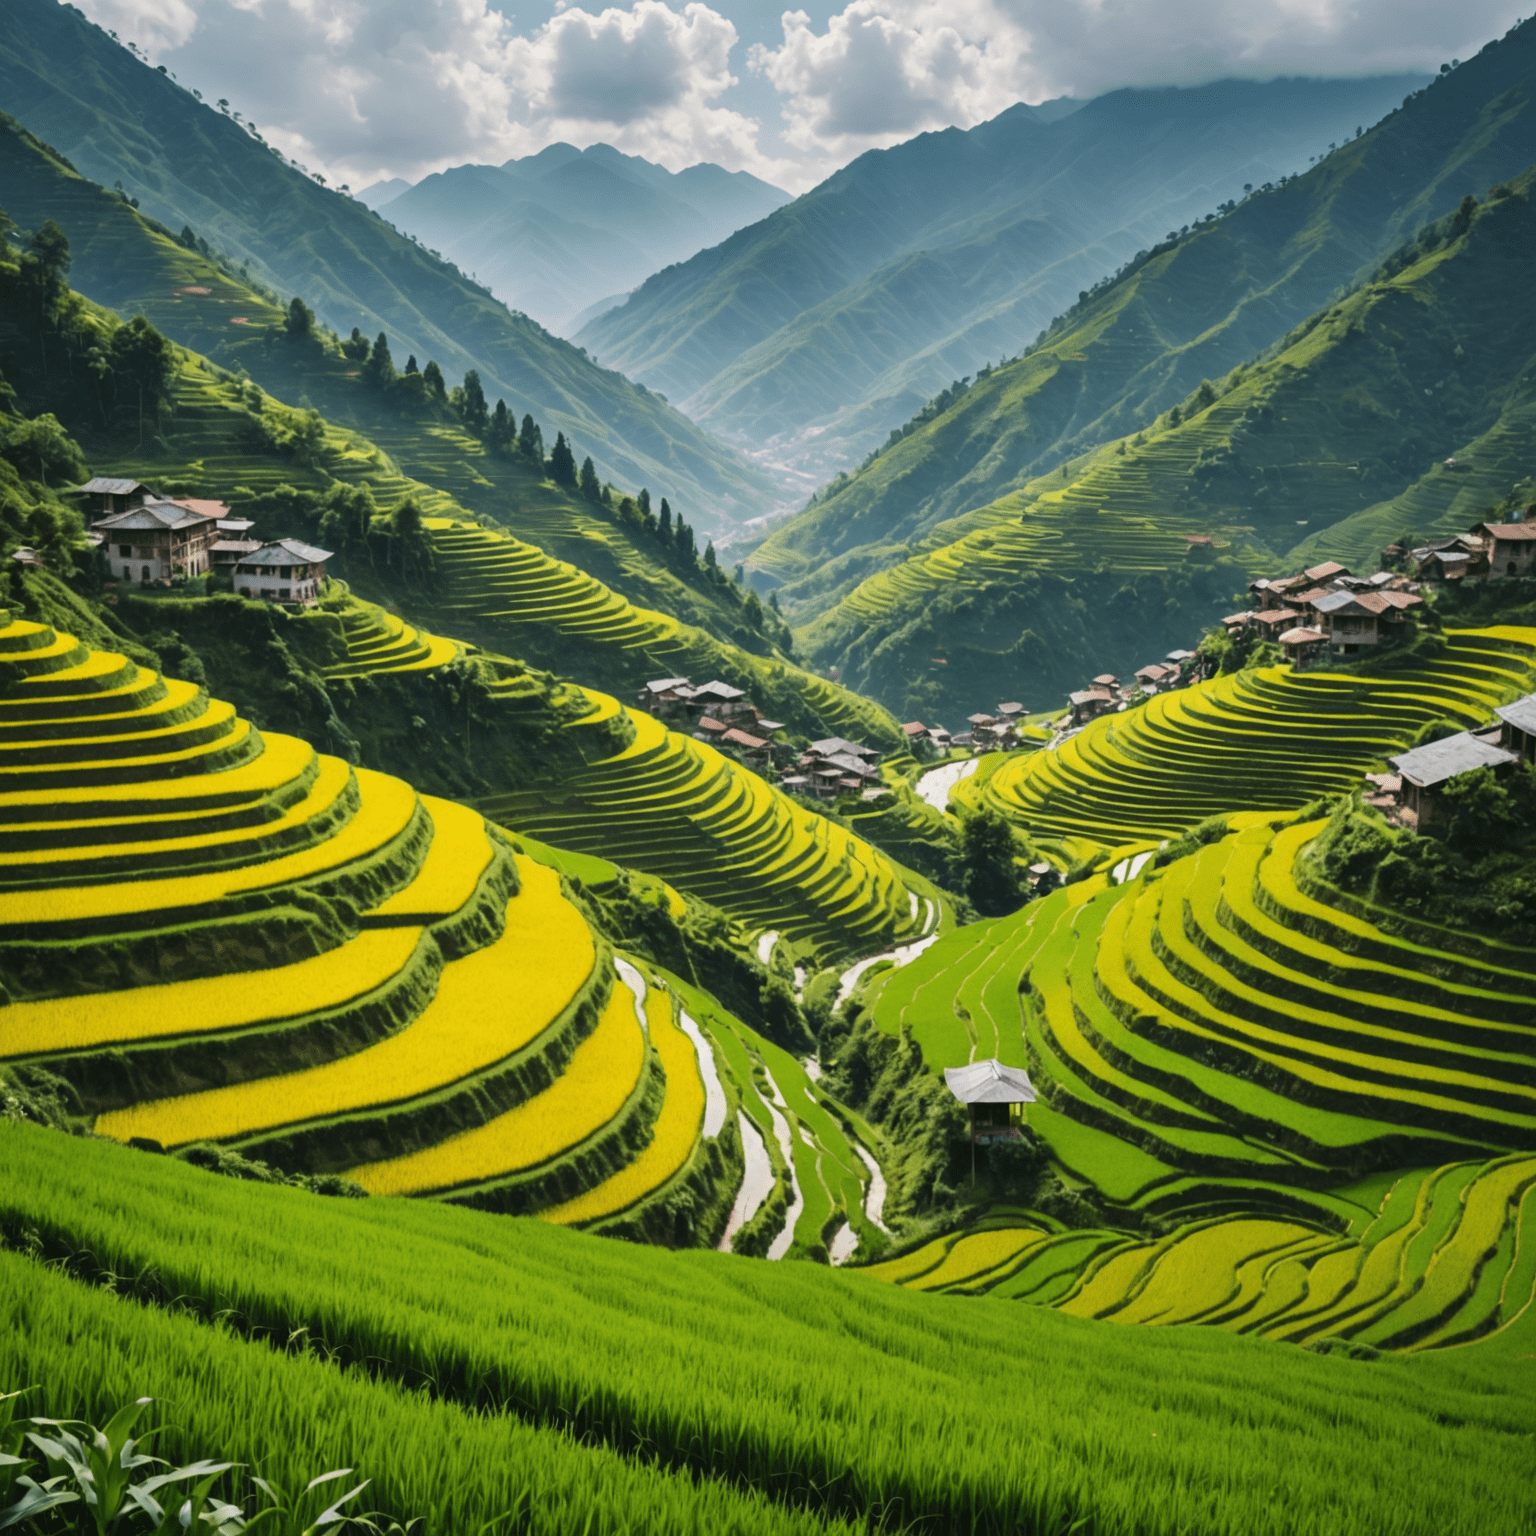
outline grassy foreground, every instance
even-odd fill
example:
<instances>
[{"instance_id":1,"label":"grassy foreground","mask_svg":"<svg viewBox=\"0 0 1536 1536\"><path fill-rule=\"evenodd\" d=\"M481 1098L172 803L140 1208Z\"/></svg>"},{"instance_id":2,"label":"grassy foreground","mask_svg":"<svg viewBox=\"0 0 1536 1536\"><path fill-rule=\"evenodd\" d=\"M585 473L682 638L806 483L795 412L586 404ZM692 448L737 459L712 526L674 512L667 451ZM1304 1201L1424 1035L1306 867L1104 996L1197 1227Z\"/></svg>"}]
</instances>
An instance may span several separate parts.
<instances>
[{"instance_id":1,"label":"grassy foreground","mask_svg":"<svg viewBox=\"0 0 1536 1536\"><path fill-rule=\"evenodd\" d=\"M1525 1530L1536 1517L1536 1490L1518 1474L1536 1426L1524 1340L1444 1358L1355 1362L1200 1330L1118 1330L983 1299L964 1306L810 1266L768 1266L712 1254L647 1251L521 1221L409 1201L325 1202L289 1189L237 1184L176 1163L12 1123L0 1125L0 1219L9 1245L66 1261L48 1270L11 1252L0 1258L0 1372L7 1381L48 1381L52 1413L99 1413L131 1392L164 1396L167 1417L196 1439L293 1479L319 1465L355 1464L393 1515L425 1514L429 1530L466 1530L510 1513L509 1529L618 1531L858 1529L990 1532L1477 1532Z\"/></svg>"}]
</instances>

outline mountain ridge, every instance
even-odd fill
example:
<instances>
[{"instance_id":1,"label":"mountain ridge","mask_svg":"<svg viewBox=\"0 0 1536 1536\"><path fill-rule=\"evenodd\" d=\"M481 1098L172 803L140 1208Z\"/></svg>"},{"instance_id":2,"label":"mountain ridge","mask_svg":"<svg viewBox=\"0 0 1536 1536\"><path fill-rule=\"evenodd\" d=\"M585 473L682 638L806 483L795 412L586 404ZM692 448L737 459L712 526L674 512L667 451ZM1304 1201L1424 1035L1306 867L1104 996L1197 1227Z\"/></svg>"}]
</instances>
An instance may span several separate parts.
<instances>
[{"instance_id":1,"label":"mountain ridge","mask_svg":"<svg viewBox=\"0 0 1536 1536\"><path fill-rule=\"evenodd\" d=\"M0 45L0 87L11 113L98 183L121 181L146 210L173 230L186 224L285 295L299 295L342 335L358 325L369 335L382 330L401 351L434 357L454 375L476 369L493 395L504 394L520 413L531 409L551 433L561 429L584 440L605 472L623 484L671 484L695 521L715 527L769 506L774 494L767 478L739 455L653 395L517 313L397 232L362 203L323 188L253 138L247 128L196 102L188 92L122 48L78 13L51 0L14 0Z\"/></svg>"}]
</instances>

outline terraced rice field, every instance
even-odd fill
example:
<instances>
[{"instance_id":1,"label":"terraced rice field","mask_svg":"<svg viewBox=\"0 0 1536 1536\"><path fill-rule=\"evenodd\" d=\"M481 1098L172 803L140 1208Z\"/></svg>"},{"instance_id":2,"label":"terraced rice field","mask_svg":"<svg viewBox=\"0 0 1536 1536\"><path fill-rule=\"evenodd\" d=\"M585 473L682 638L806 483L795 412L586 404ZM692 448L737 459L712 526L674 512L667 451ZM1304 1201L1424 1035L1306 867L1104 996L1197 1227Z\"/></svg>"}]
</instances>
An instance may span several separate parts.
<instances>
[{"instance_id":1,"label":"terraced rice field","mask_svg":"<svg viewBox=\"0 0 1536 1536\"><path fill-rule=\"evenodd\" d=\"M1184 534L1210 535L1209 526L1168 514L1166 507L1149 507L1145 512L1125 510L1112 493L1103 506L1096 491L1074 485L1062 490L1022 490L942 527L931 539L932 547L861 582L834 611L837 617L867 624L882 622L943 589L987 586L1020 578L1027 572L1057 572L1070 576L1096 568L1110 551L1114 571L1135 574L1167 570L1184 562L1189 546Z\"/></svg>"},{"instance_id":2,"label":"terraced rice field","mask_svg":"<svg viewBox=\"0 0 1536 1536\"><path fill-rule=\"evenodd\" d=\"M340 614L347 651L347 662L328 667L326 676L347 677L409 671L427 671L443 666L465 654L463 644L409 625L403 619L372 604L349 602Z\"/></svg>"},{"instance_id":3,"label":"terraced rice field","mask_svg":"<svg viewBox=\"0 0 1536 1536\"><path fill-rule=\"evenodd\" d=\"M1070 1315L1128 1325L1204 1325L1300 1345L1333 1338L1373 1349L1414 1352L1462 1346L1494 1337L1536 1310L1536 1156L1521 1154L1487 1162L1465 1162L1403 1173L1345 1233L1305 1221L1246 1217L1220 1218L1181 1226L1164 1238L1139 1239L1108 1231L1051 1232L1025 1226L994 1225L978 1233L946 1239L864 1272L911 1289L996 1297L1054 1307Z\"/></svg>"},{"instance_id":4,"label":"terraced rice field","mask_svg":"<svg viewBox=\"0 0 1536 1536\"><path fill-rule=\"evenodd\" d=\"M592 1221L638 1205L690 1158L702 1134L693 1102L704 1095L692 1042L668 1016L646 1042L602 944L563 893L559 873L521 854L477 813L279 736L263 737L224 703L43 626L7 618L0 625L0 964L11 1000L0 1018L0 1061L41 1066L66 1081L99 1135L171 1149L213 1141L296 1172L348 1172L370 1188L423 1195L521 1178L523 1206L562 1205L570 1222ZM348 629L363 670L441 664L441 643L370 611ZM626 1176L625 1197L572 1210L589 1185L609 1192ZM658 1065L668 1085L656 1140ZM648 1144L665 1145L668 1167L654 1167Z\"/></svg>"},{"instance_id":5,"label":"terraced rice field","mask_svg":"<svg viewBox=\"0 0 1536 1536\"><path fill-rule=\"evenodd\" d=\"M459 518L429 517L424 521L431 538L440 591L434 611L447 627L473 626L475 633L504 637L508 651L566 669L575 648L582 648L614 686L634 687L658 675L689 675L700 681L717 676L748 689L759 708L811 730L894 745L898 739L897 721L877 705L813 674L720 643L703 630L633 604L575 566L552 558L535 546Z\"/></svg>"},{"instance_id":6,"label":"terraced rice field","mask_svg":"<svg viewBox=\"0 0 1536 1536\"><path fill-rule=\"evenodd\" d=\"M1531 1303L1536 1250L1536 1204L1536 980L1536 953L1498 941L1394 923L1326 885L1306 851L1326 823L1255 819L1256 824L1120 887L1097 878L1068 887L1006 919L955 932L887 981L873 1003L876 1021L892 1034L908 1028L935 1069L992 1054L1028 1069L1041 1097L1026 1116L1060 1170L1133 1228L1148 1217L1175 1229L1156 1241L1121 1232L1046 1232L1007 1255L1002 1235L958 1234L872 1272L902 1285L1018 1297L1121 1322L1212 1323L1303 1343L1337 1334L1380 1349L1440 1347L1502 1328ZM1031 1221L1008 1230L1042 1233Z\"/></svg>"},{"instance_id":7,"label":"terraced rice field","mask_svg":"<svg viewBox=\"0 0 1536 1536\"><path fill-rule=\"evenodd\" d=\"M773 929L828 958L880 950L921 937L948 916L936 889L861 839L801 806L709 745L669 730L643 711L624 710L634 732L631 745L615 755L599 756L553 783L541 783L476 802L483 814L506 826L558 846L596 855L657 875L680 889L715 904L751 930ZM618 706L604 696L591 693L592 721L604 721Z\"/></svg>"},{"instance_id":8,"label":"terraced rice field","mask_svg":"<svg viewBox=\"0 0 1536 1536\"><path fill-rule=\"evenodd\" d=\"M909 942L950 919L937 889L859 837L809 811L712 746L669 730L651 716L591 690L573 689L587 711L569 727L580 741L586 764L478 802L478 810L507 828L555 846L564 857L589 855L647 872L718 906L749 929L774 928L834 959ZM463 647L394 617L375 605L349 598L336 611L347 641L349 661L329 668L329 675L356 677L441 666L463 654ZM490 693L497 704L516 711L525 674L508 669L510 678L490 681ZM631 738L630 745L615 753L614 743ZM481 653L493 668L501 659Z\"/></svg>"},{"instance_id":9,"label":"terraced rice field","mask_svg":"<svg viewBox=\"0 0 1536 1536\"><path fill-rule=\"evenodd\" d=\"M1529 690L1536 679L1536 630L1503 627L1447 634L1444 655L1415 667L1369 674L1302 672L1276 667L1216 678L1189 689L1156 696L1136 710L1102 717L1051 751L1012 757L980 785L956 785L955 801L990 804L1033 833L1073 856L1172 837L1212 816L1288 810L1355 786L1364 773L1410 744L1425 723L1446 718L1464 727L1489 721L1494 706Z\"/></svg>"}]
</instances>

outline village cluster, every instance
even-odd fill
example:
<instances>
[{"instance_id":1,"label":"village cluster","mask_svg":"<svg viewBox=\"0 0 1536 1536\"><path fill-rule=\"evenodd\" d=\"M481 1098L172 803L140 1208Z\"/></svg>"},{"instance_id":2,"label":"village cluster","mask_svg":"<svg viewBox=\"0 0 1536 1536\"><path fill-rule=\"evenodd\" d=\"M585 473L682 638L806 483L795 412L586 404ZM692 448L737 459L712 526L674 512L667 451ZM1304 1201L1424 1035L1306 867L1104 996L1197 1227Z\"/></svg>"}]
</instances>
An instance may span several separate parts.
<instances>
[{"instance_id":1,"label":"village cluster","mask_svg":"<svg viewBox=\"0 0 1536 1536\"><path fill-rule=\"evenodd\" d=\"M318 602L332 553L292 538L265 540L253 537L254 522L232 515L223 501L164 496L132 479L97 477L74 490L84 501L89 523L88 541L98 550L108 582L151 588L174 587L198 577L213 575L229 577L234 591L249 598L299 606L313 606Z\"/></svg>"}]
</instances>

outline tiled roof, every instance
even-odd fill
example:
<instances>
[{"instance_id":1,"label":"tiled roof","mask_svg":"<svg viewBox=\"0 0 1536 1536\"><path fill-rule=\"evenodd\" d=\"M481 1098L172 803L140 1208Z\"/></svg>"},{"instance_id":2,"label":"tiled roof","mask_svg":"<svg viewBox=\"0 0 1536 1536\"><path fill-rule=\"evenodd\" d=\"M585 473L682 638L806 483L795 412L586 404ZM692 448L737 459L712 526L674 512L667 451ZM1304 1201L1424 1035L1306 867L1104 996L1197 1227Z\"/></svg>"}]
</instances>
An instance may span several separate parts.
<instances>
[{"instance_id":1,"label":"tiled roof","mask_svg":"<svg viewBox=\"0 0 1536 1536\"><path fill-rule=\"evenodd\" d=\"M332 553L293 539L283 539L264 544L241 564L248 565L296 566L322 563L332 558Z\"/></svg>"}]
</instances>

